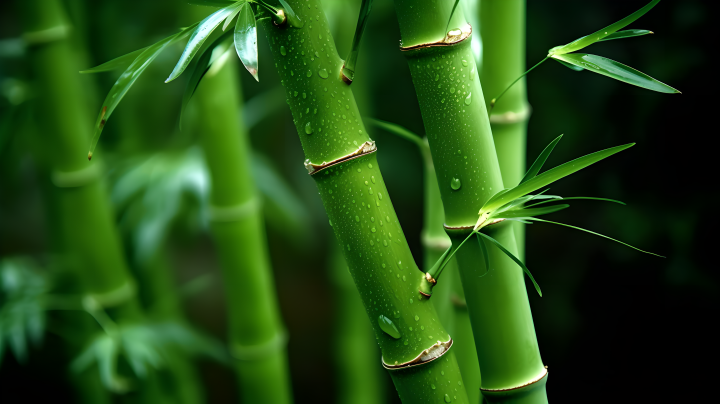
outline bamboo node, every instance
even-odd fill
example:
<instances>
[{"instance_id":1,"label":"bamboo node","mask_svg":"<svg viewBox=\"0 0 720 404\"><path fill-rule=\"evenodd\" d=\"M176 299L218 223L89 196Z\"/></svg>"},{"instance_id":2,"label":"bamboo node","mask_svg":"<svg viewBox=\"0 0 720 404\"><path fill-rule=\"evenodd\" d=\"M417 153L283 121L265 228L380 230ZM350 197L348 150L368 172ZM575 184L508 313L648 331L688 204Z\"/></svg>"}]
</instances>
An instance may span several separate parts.
<instances>
[{"instance_id":1,"label":"bamboo node","mask_svg":"<svg viewBox=\"0 0 720 404\"><path fill-rule=\"evenodd\" d=\"M95 181L100 178L102 170L98 163L85 166L85 167L79 170L69 171L53 170L51 174L51 181L56 187L63 188L69 188L85 186Z\"/></svg>"},{"instance_id":2,"label":"bamboo node","mask_svg":"<svg viewBox=\"0 0 720 404\"><path fill-rule=\"evenodd\" d=\"M437 281L431 276L429 272L425 274L425 277L429 283L431 283L433 286L437 284Z\"/></svg>"},{"instance_id":3,"label":"bamboo node","mask_svg":"<svg viewBox=\"0 0 720 404\"><path fill-rule=\"evenodd\" d=\"M544 366L540 375L533 379L521 385L516 386L507 388L494 389L490 389L481 387L481 391L490 393L497 392L505 392L520 389L537 383L544 379L548 375L548 370L547 366Z\"/></svg>"},{"instance_id":4,"label":"bamboo node","mask_svg":"<svg viewBox=\"0 0 720 404\"><path fill-rule=\"evenodd\" d=\"M448 339L450 340L443 342L439 340L434 344L421 352L417 357L409 361L398 364L396 360L392 365L385 363L384 357L381 360L383 367L389 370L397 370L426 364L441 357L449 350L453 343L452 337Z\"/></svg>"},{"instance_id":5,"label":"bamboo node","mask_svg":"<svg viewBox=\"0 0 720 404\"><path fill-rule=\"evenodd\" d=\"M369 140L360 145L357 150L349 154L329 162L324 162L321 164L312 164L309 159L305 160L304 165L310 175L313 175L329 167L340 164L347 161L378 151L374 140Z\"/></svg>"},{"instance_id":6,"label":"bamboo node","mask_svg":"<svg viewBox=\"0 0 720 404\"><path fill-rule=\"evenodd\" d=\"M208 217L210 221L217 222L231 222L240 220L258 211L260 206L260 200L255 196L254 196L242 203L230 206L216 206L211 204L208 209Z\"/></svg>"},{"instance_id":7,"label":"bamboo node","mask_svg":"<svg viewBox=\"0 0 720 404\"><path fill-rule=\"evenodd\" d=\"M52 42L62 40L67 38L71 30L71 27L67 25L59 25L42 30L27 32L22 35L22 38L26 45L34 45Z\"/></svg>"},{"instance_id":8,"label":"bamboo node","mask_svg":"<svg viewBox=\"0 0 720 404\"><path fill-rule=\"evenodd\" d=\"M470 37L472 33L472 25L467 24L460 28L453 29L448 32L443 39L435 42L426 43L403 47L401 44L400 51L407 51L431 47L452 46L464 41Z\"/></svg>"},{"instance_id":9,"label":"bamboo node","mask_svg":"<svg viewBox=\"0 0 720 404\"><path fill-rule=\"evenodd\" d=\"M508 111L504 113L500 114L491 114L489 118L491 124L511 124L523 122L527 121L531 114L532 108L527 104L526 107L519 111Z\"/></svg>"},{"instance_id":10,"label":"bamboo node","mask_svg":"<svg viewBox=\"0 0 720 404\"><path fill-rule=\"evenodd\" d=\"M283 330L276 333L272 338L265 342L259 344L251 345L232 344L231 349L231 354L235 359L243 361L249 361L258 360L282 349L286 346L288 339L288 334Z\"/></svg>"}]
</instances>

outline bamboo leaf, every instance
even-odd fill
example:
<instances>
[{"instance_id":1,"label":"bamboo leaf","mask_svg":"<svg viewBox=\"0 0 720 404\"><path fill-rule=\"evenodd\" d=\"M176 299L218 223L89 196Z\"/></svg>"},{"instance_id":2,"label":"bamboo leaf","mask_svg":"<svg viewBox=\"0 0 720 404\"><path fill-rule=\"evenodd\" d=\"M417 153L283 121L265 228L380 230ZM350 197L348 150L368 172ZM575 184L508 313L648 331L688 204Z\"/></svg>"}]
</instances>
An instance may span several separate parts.
<instances>
[{"instance_id":1,"label":"bamboo leaf","mask_svg":"<svg viewBox=\"0 0 720 404\"><path fill-rule=\"evenodd\" d=\"M197 23L176 34L170 36L152 45L145 48L122 74L113 86L103 102L103 106L99 114L95 124L95 130L88 155L90 160L106 122L122 99L138 78L144 71L157 57L164 49L171 44L186 37L197 25Z\"/></svg>"},{"instance_id":2,"label":"bamboo leaf","mask_svg":"<svg viewBox=\"0 0 720 404\"><path fill-rule=\"evenodd\" d=\"M486 270L487 274L490 270L489 258L488 251L481 236L477 232L477 241L478 241L481 252L484 258L484 263Z\"/></svg>"},{"instance_id":3,"label":"bamboo leaf","mask_svg":"<svg viewBox=\"0 0 720 404\"><path fill-rule=\"evenodd\" d=\"M560 199L564 201L567 200L594 200L607 201L617 203L622 205L626 205L624 202L617 200L605 198L591 197L567 197L563 198L559 197L557 198ZM527 208L551 202L555 202L557 200L547 200L545 201L539 202L531 205L527 205L526 208Z\"/></svg>"},{"instance_id":4,"label":"bamboo leaf","mask_svg":"<svg viewBox=\"0 0 720 404\"><path fill-rule=\"evenodd\" d=\"M519 184L521 184L535 177L539 172L549 156L552 152L557 144L561 139L563 135L560 135L551 142L541 153L521 180Z\"/></svg>"},{"instance_id":5,"label":"bamboo leaf","mask_svg":"<svg viewBox=\"0 0 720 404\"><path fill-rule=\"evenodd\" d=\"M304 24L290 6L285 0L279 0L283 8L287 18L288 23L292 26L296 28L302 28Z\"/></svg>"},{"instance_id":6,"label":"bamboo leaf","mask_svg":"<svg viewBox=\"0 0 720 404\"><path fill-rule=\"evenodd\" d=\"M238 17L234 33L234 39L236 51L243 64L250 74L259 82L258 73L257 29L255 17L249 3L244 3L240 8Z\"/></svg>"},{"instance_id":7,"label":"bamboo leaf","mask_svg":"<svg viewBox=\"0 0 720 404\"><path fill-rule=\"evenodd\" d=\"M617 39L621 39L634 37L647 35L649 34L653 34L653 32L648 30L634 29L619 31L611 34L604 38L598 41L607 41Z\"/></svg>"},{"instance_id":8,"label":"bamboo leaf","mask_svg":"<svg viewBox=\"0 0 720 404\"><path fill-rule=\"evenodd\" d=\"M571 205L565 204L561 205L556 205L539 208L530 208L510 210L501 213L497 215L493 215L493 217L502 218L509 218L532 217L553 213L567 208Z\"/></svg>"},{"instance_id":9,"label":"bamboo leaf","mask_svg":"<svg viewBox=\"0 0 720 404\"><path fill-rule=\"evenodd\" d=\"M81 74L97 73L102 72L116 70L114 69L126 68L135 61L140 54L148 48L146 47L129 53L127 54L111 60L100 65L86 70L80 71Z\"/></svg>"},{"instance_id":10,"label":"bamboo leaf","mask_svg":"<svg viewBox=\"0 0 720 404\"><path fill-rule=\"evenodd\" d=\"M623 242L601 234L585 229L579 227L557 222L542 219L534 218L529 218L531 220L549 223L567 227L586 232L595 235L614 241L641 252L663 258L667 258L664 256L650 252L642 250L629 244Z\"/></svg>"},{"instance_id":11,"label":"bamboo leaf","mask_svg":"<svg viewBox=\"0 0 720 404\"><path fill-rule=\"evenodd\" d=\"M534 278L525 264L509 251L500 243L492 237L481 232L478 232L477 234L492 242L494 244L504 253L523 269L525 273L531 280L534 285L537 292L542 298L542 293L540 288Z\"/></svg>"},{"instance_id":12,"label":"bamboo leaf","mask_svg":"<svg viewBox=\"0 0 720 404\"><path fill-rule=\"evenodd\" d=\"M232 8L232 12L227 16L223 25L222 30L225 31L230 24L234 18L238 13L243 5L248 3L241 3L239 2L234 5L234 8Z\"/></svg>"},{"instance_id":13,"label":"bamboo leaf","mask_svg":"<svg viewBox=\"0 0 720 404\"><path fill-rule=\"evenodd\" d=\"M493 197L487 202L480 211L482 221L483 212L490 212L516 199L576 172L586 167L613 155L634 145L634 143L632 143L599 151L576 159L561 165L545 172L505 192L498 198Z\"/></svg>"},{"instance_id":14,"label":"bamboo leaf","mask_svg":"<svg viewBox=\"0 0 720 404\"><path fill-rule=\"evenodd\" d=\"M660 0L653 0L645 6L619 21L589 35L580 38L566 45L556 47L552 48L549 52L550 55L562 55L582 49L605 38L630 24L642 16L659 3Z\"/></svg>"},{"instance_id":15,"label":"bamboo leaf","mask_svg":"<svg viewBox=\"0 0 720 404\"><path fill-rule=\"evenodd\" d=\"M595 55L579 53L572 53L574 54L554 55L553 58L576 66L581 67L593 72L646 89L663 93L679 93L681 92L641 72L630 67L610 59Z\"/></svg>"},{"instance_id":16,"label":"bamboo leaf","mask_svg":"<svg viewBox=\"0 0 720 404\"><path fill-rule=\"evenodd\" d=\"M450 246L441 256L427 272L434 278L437 279L441 273L444 268L446 264L449 260L448 255L454 247Z\"/></svg>"},{"instance_id":17,"label":"bamboo leaf","mask_svg":"<svg viewBox=\"0 0 720 404\"><path fill-rule=\"evenodd\" d=\"M231 4L215 12L200 22L190 38L178 62L168 78L165 82L167 83L177 78L187 67L195 55L201 48L204 42L221 23L231 14L236 4Z\"/></svg>"},{"instance_id":18,"label":"bamboo leaf","mask_svg":"<svg viewBox=\"0 0 720 404\"><path fill-rule=\"evenodd\" d=\"M580 71L584 70L584 68L579 66L574 65L559 59L554 58L552 59L558 62L564 66L572 70L576 71Z\"/></svg>"},{"instance_id":19,"label":"bamboo leaf","mask_svg":"<svg viewBox=\"0 0 720 404\"><path fill-rule=\"evenodd\" d=\"M219 57L222 52L213 52L230 36L231 32L227 32L220 36L220 37L204 50L194 67L190 79L187 84L183 95L179 120L181 129L182 127L182 119L184 115L185 108L196 91L202 79L213 64Z\"/></svg>"},{"instance_id":20,"label":"bamboo leaf","mask_svg":"<svg viewBox=\"0 0 720 404\"><path fill-rule=\"evenodd\" d=\"M401 137L414 143L421 149L425 147L425 144L420 136L411 131L404 127L394 123L384 121L371 118L366 118L365 121L374 125L386 131Z\"/></svg>"}]
</instances>

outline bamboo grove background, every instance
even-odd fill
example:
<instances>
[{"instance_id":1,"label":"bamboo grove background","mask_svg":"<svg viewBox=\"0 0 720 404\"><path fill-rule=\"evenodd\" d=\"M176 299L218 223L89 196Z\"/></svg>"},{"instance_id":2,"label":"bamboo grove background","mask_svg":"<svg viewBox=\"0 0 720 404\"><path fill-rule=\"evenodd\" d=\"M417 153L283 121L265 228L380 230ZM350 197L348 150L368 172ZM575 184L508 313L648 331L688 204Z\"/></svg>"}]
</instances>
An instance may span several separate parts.
<instances>
[{"instance_id":1,"label":"bamboo grove background","mask_svg":"<svg viewBox=\"0 0 720 404\"><path fill-rule=\"evenodd\" d=\"M533 110L528 129L528 156L536 156L556 135L565 134L549 165L616 144L638 142L638 147L552 186L559 195L607 196L628 202L628 206L591 204L561 212L562 220L607 234L669 257L657 260L591 236L540 224L527 226L526 260L544 291L543 298L529 292L542 357L553 373L547 394L555 402L601 401L629 386L617 401L687 399L696 393L671 386L702 386L718 375L707 366L715 355L713 325L717 316L719 276L712 255L718 221L710 212L718 195L714 186L716 129L712 53L710 2L666 0L632 26L656 32L648 39L596 44L595 52L637 68L683 91L683 95L667 96L645 91L600 76L574 72L547 62L527 77L528 98ZM373 339L368 327L358 326L366 317L344 318L338 308L350 303L357 292L338 271L334 241L314 183L302 166L303 154L265 36L259 33L260 83L256 82L243 70L239 76L244 104L238 111L249 131L256 177L262 196L268 243L282 317L289 336L288 353L294 402L344 402L338 370L345 355L337 349L343 337ZM54 153L29 140L43 116L23 107L44 90L34 84L24 52L12 40L23 33L15 2L0 2L0 257L32 256L45 270L58 265L50 254L52 213L45 207L49 183L31 150ZM227 335L227 309L217 253L200 213L202 202L192 185L174 185L178 204L174 216L163 219L155 217L167 208L150 180L143 212L129 212L115 199L114 208L129 264L143 294L143 267L136 258L148 244L134 243L134 237L163 245L153 264L170 268L177 291L187 291L179 304L189 323L222 341ZM100 145L110 183L153 156L165 156L169 176L178 160L198 158L200 139L192 127L179 130L177 122L184 83L163 84L181 49L179 45L160 56L128 94ZM77 70L96 65L149 44L199 19L198 8L179 1L66 1L77 49L89 49L76 55ZM361 114L399 124L423 134L422 121L406 61L398 49L399 29L392 1L376 1L363 39L353 89ZM544 58L548 48L605 25L644 5L645 1L527 1L527 65ZM5 351L0 368L0 402L18 402L52 398L60 402L74 401L62 338L50 331L39 345L30 345L26 364ZM423 157L408 142L368 125L381 150L377 158L416 262L422 263ZM236 379L230 368L210 359L197 359L197 374L208 403L238 402ZM361 1L323 1L340 55L347 55ZM117 74L105 73L80 78L92 95L86 104L90 118ZM388 403L399 402L387 372L379 371L377 386L368 373L357 375L359 385L375 386ZM379 353L373 344L368 349L380 370ZM152 233L153 224L165 228L165 234Z\"/></svg>"}]
</instances>

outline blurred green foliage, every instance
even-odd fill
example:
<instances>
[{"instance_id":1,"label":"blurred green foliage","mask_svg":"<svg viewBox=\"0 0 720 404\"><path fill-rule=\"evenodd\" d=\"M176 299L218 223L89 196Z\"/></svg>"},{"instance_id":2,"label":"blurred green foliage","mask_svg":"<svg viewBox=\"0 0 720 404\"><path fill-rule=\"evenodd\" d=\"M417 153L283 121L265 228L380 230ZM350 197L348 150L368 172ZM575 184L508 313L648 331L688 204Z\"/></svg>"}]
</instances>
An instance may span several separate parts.
<instances>
[{"instance_id":1,"label":"blurred green foliage","mask_svg":"<svg viewBox=\"0 0 720 404\"><path fill-rule=\"evenodd\" d=\"M658 398L670 402L673 394L658 373L674 371L674 386L702 385L713 376L695 363L714 343L711 321L719 310L717 264L710 260L718 219L706 213L719 193L712 187L714 115L710 3L697 0L667 0L629 28L651 29L656 35L595 44L592 51L630 65L682 91L683 95L662 95L585 72L573 72L558 64L545 63L528 76L528 94L533 110L529 125L528 156L537 156L550 141L562 133L566 135L546 164L551 167L580 155L621 143L638 142L637 147L553 185L551 194L601 196L627 201L628 206L579 201L553 218L600 232L669 258L660 260L588 235L541 223L527 226L526 261L545 294L529 293L542 355L553 374L548 396L555 402L577 402L577 397L596 387L638 385L657 390ZM33 98L43 91L29 77L17 11L10 1L0 3L0 257L1 261L0 330L0 386L4 398L40 399L51 393L54 401L71 402L73 393L64 381L69 366L59 332L52 332L61 320L51 314L44 343L40 344L45 313L36 300L46 286L33 261L52 261L55 242L48 226L53 214L46 206L50 178L38 155L48 154L34 124L43 115L32 109ZM218 266L202 215L207 191L204 163L195 150L198 129L178 127L182 94L189 76L164 84L182 49L179 45L160 55L128 94L105 129L98 151L104 154L117 220L126 236L126 250L136 272L146 270L141 262L161 247L180 285L205 274L220 280ZM243 71L244 112L256 154L256 177L263 192L270 250L283 314L290 334L289 352L296 402L316 402L318 382L334 380L332 350L302 348L306 346L331 346L334 314L329 252L332 236L314 184L302 167L303 155L263 33L258 33L260 83ZM65 0L73 23L72 38L77 44L79 71L150 44L194 22L184 1L101 1ZM399 32L392 1L377 1L366 28L353 85L362 113L424 132L406 61L398 49ZM539 61L554 44L565 43L621 18L645 4L644 0L619 2L558 0L551 2L527 2L528 62ZM380 148L379 163L416 261L421 263L422 163L414 145L368 125ZM216 280L181 302L192 324L222 339L226 332L223 287ZM203 359L199 364L209 402L232 402L236 396L231 369ZM337 32L336 39L341 56L348 51L360 2L328 2L327 13ZM118 73L82 76L91 96L87 108L93 116ZM324 395L334 397L335 383L323 382ZM627 401L654 393L624 394ZM396 394L388 389L388 400L397 402ZM17 262L16 256L34 257Z\"/></svg>"}]
</instances>

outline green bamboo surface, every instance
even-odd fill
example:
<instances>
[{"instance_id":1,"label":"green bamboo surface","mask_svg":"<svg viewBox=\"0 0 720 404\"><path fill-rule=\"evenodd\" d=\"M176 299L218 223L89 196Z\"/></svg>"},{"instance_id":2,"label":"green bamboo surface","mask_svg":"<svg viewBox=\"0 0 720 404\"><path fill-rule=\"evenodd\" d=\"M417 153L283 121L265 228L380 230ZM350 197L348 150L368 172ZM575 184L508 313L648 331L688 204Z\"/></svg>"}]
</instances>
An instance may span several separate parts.
<instances>
[{"instance_id":1,"label":"green bamboo surface","mask_svg":"<svg viewBox=\"0 0 720 404\"><path fill-rule=\"evenodd\" d=\"M385 401L385 386L383 370L378 364L379 349L373 341L373 332L364 312L364 308L352 279L340 248L335 242L330 257L330 278L333 285L334 297L333 303L335 307L334 355L335 363L337 370L335 382L337 391L335 402L348 404L381 403Z\"/></svg>"},{"instance_id":2,"label":"green bamboo surface","mask_svg":"<svg viewBox=\"0 0 720 404\"><path fill-rule=\"evenodd\" d=\"M491 99L497 96L511 83L525 71L525 0L480 0L480 22L479 33L482 39L483 49L483 58L480 79L485 96L485 102L489 107ZM526 88L526 81L524 77L512 87L492 109L490 121L504 185L508 187L518 184L526 170L526 150L527 130L530 107L527 101ZM524 258L525 225L516 221L513 226L520 259Z\"/></svg>"},{"instance_id":3,"label":"green bamboo surface","mask_svg":"<svg viewBox=\"0 0 720 404\"><path fill-rule=\"evenodd\" d=\"M452 46L423 47L405 52L418 98L435 166L445 212L446 225L462 229L448 232L455 246L468 234L477 220L478 210L489 197L503 189L503 185L486 107L469 40L464 40ZM539 352L522 271L516 264L495 248L489 248L490 272L486 271L479 246L475 241L462 249L456 255L471 320L485 397L494 400L496 395L488 390L511 389L502 400L508 402L523 396L530 397L528 402L546 402L544 384L547 378L523 388L515 388L533 381L545 373ZM398 0L396 4L403 46L410 47L443 40L446 26L451 30L466 26L461 8L456 10L448 25L454 1L431 1L413 2ZM511 251L517 250L511 226L500 224L486 231Z\"/></svg>"},{"instance_id":4,"label":"green bamboo surface","mask_svg":"<svg viewBox=\"0 0 720 404\"><path fill-rule=\"evenodd\" d=\"M418 293L418 286L423 275L414 262L401 229L377 164L376 153L370 153L324 170L314 175L322 200L343 252L382 351L382 360L389 365L402 364L415 358L437 341L449 341L449 336L441 324L433 306ZM263 21L275 62L288 96L288 101L307 160L315 164L331 161L354 152L369 139L364 127L351 90L340 78L342 60L338 55L323 12L318 2L312 0L305 3L297 1L288 2L304 23L302 28L277 27L267 20ZM468 402L452 348L445 355L425 365L389 371L403 402L435 402L446 398L455 402ZM378 323L380 314L391 320L401 335L397 340L382 330Z\"/></svg>"},{"instance_id":5,"label":"green bamboo surface","mask_svg":"<svg viewBox=\"0 0 720 404\"><path fill-rule=\"evenodd\" d=\"M230 57L222 68L207 73L195 95L195 101L198 108L198 127L211 179L211 219L213 236L220 260L228 306L229 338L231 351L234 357L241 399L245 402L291 403L292 397L286 349L287 336L280 316L267 244L259 196L251 172L249 139L238 115L242 99L236 58Z\"/></svg>"}]
</instances>

